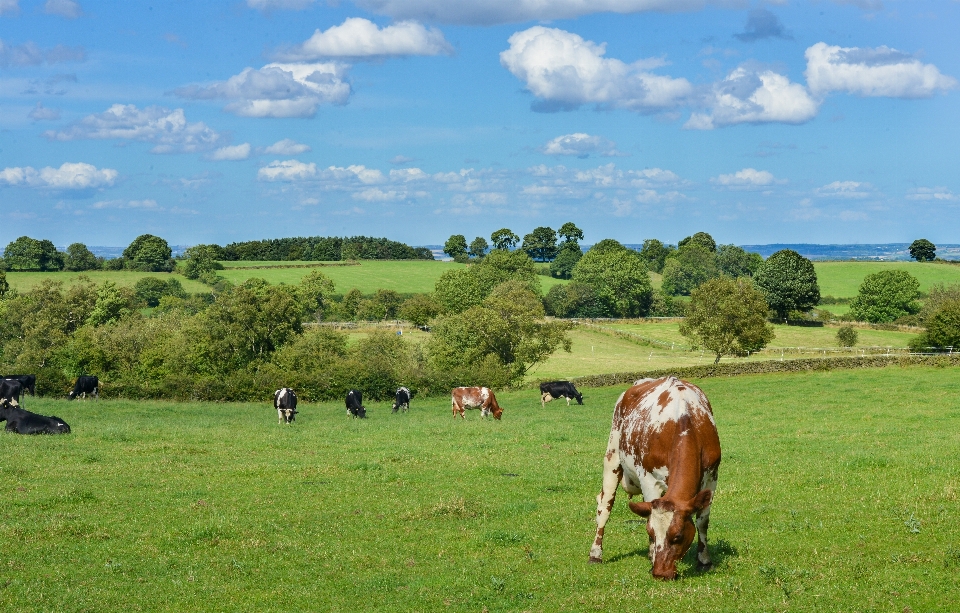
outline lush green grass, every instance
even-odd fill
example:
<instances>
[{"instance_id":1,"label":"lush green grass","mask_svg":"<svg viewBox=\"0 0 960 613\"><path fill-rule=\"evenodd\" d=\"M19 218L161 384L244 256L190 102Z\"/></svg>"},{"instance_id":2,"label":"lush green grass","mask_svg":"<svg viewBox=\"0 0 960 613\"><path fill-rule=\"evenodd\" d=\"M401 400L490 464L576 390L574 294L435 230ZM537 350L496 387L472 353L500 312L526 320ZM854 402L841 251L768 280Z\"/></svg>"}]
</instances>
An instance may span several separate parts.
<instances>
[{"instance_id":1,"label":"lush green grass","mask_svg":"<svg viewBox=\"0 0 960 613\"><path fill-rule=\"evenodd\" d=\"M198 282L187 279L181 275L172 275L168 273L155 273L131 271L100 271L72 272L7 272L6 277L10 287L16 289L22 293L31 290L47 278L63 282L65 286L70 286L80 282L80 277L85 276L95 283L99 284L105 281L110 281L122 287L132 287L140 279L146 277L156 277L166 280L170 278L175 278L180 281L186 291L192 293L210 291L206 286Z\"/></svg>"},{"instance_id":2,"label":"lush green grass","mask_svg":"<svg viewBox=\"0 0 960 613\"><path fill-rule=\"evenodd\" d=\"M595 501L612 406L623 387L585 390L585 406L568 409L555 402L541 410L535 390L500 394L505 419L483 421L472 411L465 422L450 417L448 400L415 400L410 415L389 415L388 404L370 406L370 420L348 420L340 404L303 405L295 426L278 426L268 401L258 405L35 401L34 408L66 418L75 432L62 437L0 437L0 611L612 611L950 611L960 599L960 471L960 376L953 370L914 368L710 379L700 383L713 403L724 453L710 530L713 572L692 572L693 553L686 558L679 581L664 584L651 579L643 521L628 512L622 491L606 531L604 565L586 564L594 529Z\"/></svg>"},{"instance_id":3,"label":"lush green grass","mask_svg":"<svg viewBox=\"0 0 960 613\"><path fill-rule=\"evenodd\" d=\"M905 270L918 279L922 291L926 292L931 286L937 283L951 284L960 282L960 266L942 263L892 262L814 262L821 294L839 297L852 297L857 295L861 283L867 275L886 270ZM835 310L830 306L826 306L831 310Z\"/></svg>"},{"instance_id":4,"label":"lush green grass","mask_svg":"<svg viewBox=\"0 0 960 613\"><path fill-rule=\"evenodd\" d=\"M839 328L831 326L813 327L774 325L775 338L769 343L768 347L792 347L831 348L837 346L836 335ZM627 331L650 338L689 346L690 341L679 333L679 322L666 322L665 323L611 324L610 328ZM858 346L907 347L908 341L917 334L907 332L864 329L858 329Z\"/></svg>"}]
</instances>

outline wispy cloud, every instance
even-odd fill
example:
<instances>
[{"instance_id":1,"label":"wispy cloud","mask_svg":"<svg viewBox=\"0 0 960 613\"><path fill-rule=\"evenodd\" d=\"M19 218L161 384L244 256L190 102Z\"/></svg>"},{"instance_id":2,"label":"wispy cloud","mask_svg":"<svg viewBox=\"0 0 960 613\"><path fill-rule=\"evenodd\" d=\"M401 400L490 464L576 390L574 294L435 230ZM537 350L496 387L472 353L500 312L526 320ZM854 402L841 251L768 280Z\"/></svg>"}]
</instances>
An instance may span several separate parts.
<instances>
[{"instance_id":1,"label":"wispy cloud","mask_svg":"<svg viewBox=\"0 0 960 613\"><path fill-rule=\"evenodd\" d=\"M8 167L0 171L0 185L19 187L25 187L44 188L58 190L82 190L99 188L113 185L119 174L117 170L107 168L99 169L89 163L64 163L59 168L45 167L38 170L30 166L22 167Z\"/></svg>"}]
</instances>

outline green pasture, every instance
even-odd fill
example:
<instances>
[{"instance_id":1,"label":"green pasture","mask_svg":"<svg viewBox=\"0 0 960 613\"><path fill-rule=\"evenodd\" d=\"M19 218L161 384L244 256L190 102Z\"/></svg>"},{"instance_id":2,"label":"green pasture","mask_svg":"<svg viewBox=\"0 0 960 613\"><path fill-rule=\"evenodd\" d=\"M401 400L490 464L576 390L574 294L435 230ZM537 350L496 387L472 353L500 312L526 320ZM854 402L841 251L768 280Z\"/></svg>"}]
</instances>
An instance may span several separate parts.
<instances>
[{"instance_id":1,"label":"green pasture","mask_svg":"<svg viewBox=\"0 0 960 613\"><path fill-rule=\"evenodd\" d=\"M369 403L369 420L349 420L340 403L304 404L294 426L279 426L269 402L246 404L28 400L30 408L67 419L74 433L56 437L0 436L0 611L615 611L952 611L960 597L960 377L955 369L887 369L709 379L699 382L713 403L724 454L711 518L710 549L716 568L703 574L693 570L693 551L681 565L681 579L667 583L652 580L643 519L629 513L621 490L606 530L603 565L586 563L594 532L595 502L612 407L623 387L584 390L584 407L552 403L542 410L536 390L499 394L504 420L481 419L475 410L463 421L451 417L447 399L415 399L410 414L391 415L387 403Z\"/></svg>"},{"instance_id":2,"label":"green pasture","mask_svg":"<svg viewBox=\"0 0 960 613\"><path fill-rule=\"evenodd\" d=\"M156 277L164 280L175 278L180 281L186 291L190 293L206 292L210 289L201 283L186 278L181 275L174 275L160 272L114 271L96 270L98 271L72 272L6 272L6 278L11 288L23 293L31 290L46 279L50 279L62 282L68 287L80 282L83 275L99 285L105 281L110 281L121 287L133 287L139 279L146 277Z\"/></svg>"},{"instance_id":3,"label":"green pasture","mask_svg":"<svg viewBox=\"0 0 960 613\"><path fill-rule=\"evenodd\" d=\"M916 262L814 262L821 296L852 297L857 295L861 283L866 276L885 270L905 270L918 279L922 291L926 293L932 285L939 283L950 284L960 283L960 265L931 262L920 263ZM826 305L824 308L837 312L833 305Z\"/></svg>"},{"instance_id":4,"label":"green pasture","mask_svg":"<svg viewBox=\"0 0 960 613\"><path fill-rule=\"evenodd\" d=\"M781 325L773 324L775 335L768 347L789 347L832 348L837 346L836 335L839 327L833 326L813 327ZM678 322L651 323L636 324L611 324L606 327L629 332L653 339L676 343L685 346L690 346L690 340L680 334ZM906 347L909 341L916 333L867 329L858 329L858 346Z\"/></svg>"}]
</instances>

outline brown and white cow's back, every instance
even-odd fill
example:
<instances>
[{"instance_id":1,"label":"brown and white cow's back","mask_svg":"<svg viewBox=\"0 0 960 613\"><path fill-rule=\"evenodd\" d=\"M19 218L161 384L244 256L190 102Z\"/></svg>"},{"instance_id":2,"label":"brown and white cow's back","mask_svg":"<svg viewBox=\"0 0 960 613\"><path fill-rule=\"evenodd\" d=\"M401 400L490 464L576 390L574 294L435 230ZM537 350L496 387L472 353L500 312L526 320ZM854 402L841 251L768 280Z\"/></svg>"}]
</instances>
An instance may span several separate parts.
<instances>
[{"instance_id":1,"label":"brown and white cow's back","mask_svg":"<svg viewBox=\"0 0 960 613\"><path fill-rule=\"evenodd\" d=\"M636 513L649 518L647 526L654 577L675 578L676 563L688 550L696 533L699 533L698 566L705 568L711 564L707 547L707 532L710 508L721 456L719 439L709 401L699 388L674 377L653 380L642 380L621 395L614 409L611 431L604 460L602 492L598 495L597 532L590 556L592 562L601 562L604 527L612 509L618 483L631 496L642 494L644 503L631 502L629 506ZM697 515L695 529L692 518Z\"/></svg>"},{"instance_id":2,"label":"brown and white cow's back","mask_svg":"<svg viewBox=\"0 0 960 613\"><path fill-rule=\"evenodd\" d=\"M486 387L457 387L452 390L451 399L452 414L455 418L458 414L465 419L465 409L480 409L483 417L492 414L495 419L501 419L502 410L497 401L494 392Z\"/></svg>"}]
</instances>

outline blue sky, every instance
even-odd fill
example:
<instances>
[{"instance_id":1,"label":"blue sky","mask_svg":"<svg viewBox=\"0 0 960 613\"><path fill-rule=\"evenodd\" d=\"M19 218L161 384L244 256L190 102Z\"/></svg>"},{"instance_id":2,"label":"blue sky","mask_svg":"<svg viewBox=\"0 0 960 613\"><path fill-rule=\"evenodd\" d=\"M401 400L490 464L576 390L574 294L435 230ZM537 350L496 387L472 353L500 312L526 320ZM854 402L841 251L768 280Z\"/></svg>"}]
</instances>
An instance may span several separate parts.
<instances>
[{"instance_id":1,"label":"blue sky","mask_svg":"<svg viewBox=\"0 0 960 613\"><path fill-rule=\"evenodd\" d=\"M732 0L241 0L221 2L95 2L88 0L0 0L0 215L0 245L24 234L64 244L123 245L146 231L181 245L303 235L376 235L416 244L440 244L453 232L478 237L505 226L522 235L536 226L576 222L590 243L609 237L634 244L653 237L672 242L702 229L723 243L756 244L780 242L852 243L907 242L923 236L938 243L960 243L960 1L840 0L755 2Z\"/></svg>"}]
</instances>

